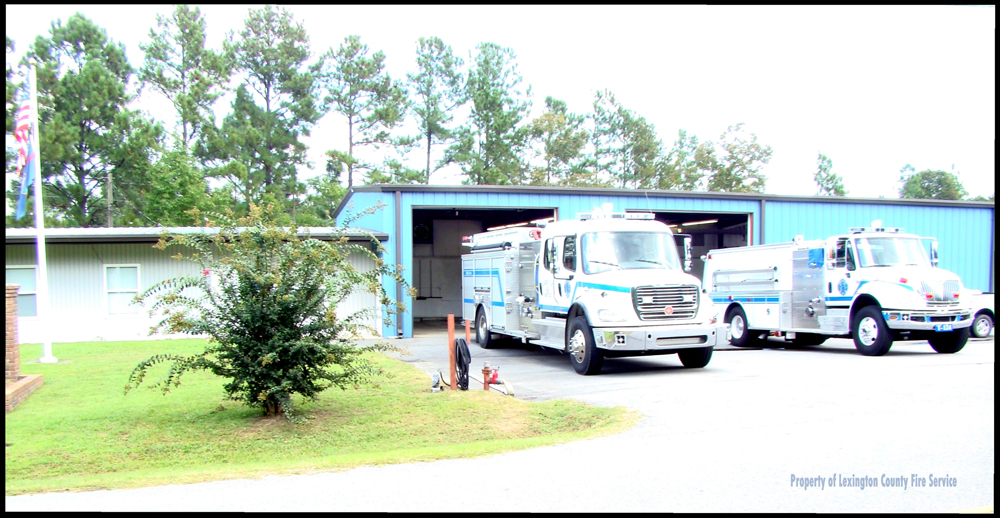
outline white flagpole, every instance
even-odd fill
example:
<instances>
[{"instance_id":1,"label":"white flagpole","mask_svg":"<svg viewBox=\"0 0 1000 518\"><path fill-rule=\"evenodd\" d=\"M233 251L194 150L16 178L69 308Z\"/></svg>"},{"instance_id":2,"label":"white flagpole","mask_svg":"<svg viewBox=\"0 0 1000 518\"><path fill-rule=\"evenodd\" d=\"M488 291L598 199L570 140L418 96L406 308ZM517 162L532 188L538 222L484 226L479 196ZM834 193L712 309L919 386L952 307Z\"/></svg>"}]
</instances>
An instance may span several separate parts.
<instances>
[{"instance_id":1,"label":"white flagpole","mask_svg":"<svg viewBox=\"0 0 1000 518\"><path fill-rule=\"evenodd\" d=\"M31 136L31 144L34 155L31 164L34 174L34 212L36 231L36 246L38 270L37 283L37 317L43 345L43 355L38 361L42 363L55 363L59 360L52 355L52 345L46 324L50 311L45 240L42 195L42 181L40 167L39 126L36 73L34 58L29 61L29 81L32 125Z\"/></svg>"}]
</instances>

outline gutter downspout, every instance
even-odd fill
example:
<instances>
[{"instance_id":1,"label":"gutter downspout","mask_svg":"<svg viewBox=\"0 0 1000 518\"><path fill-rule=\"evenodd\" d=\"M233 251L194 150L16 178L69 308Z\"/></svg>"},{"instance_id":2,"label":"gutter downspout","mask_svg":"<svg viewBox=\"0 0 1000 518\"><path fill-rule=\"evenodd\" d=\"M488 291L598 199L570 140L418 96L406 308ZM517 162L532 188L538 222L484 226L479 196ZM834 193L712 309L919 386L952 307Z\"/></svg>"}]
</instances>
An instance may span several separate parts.
<instances>
[{"instance_id":1,"label":"gutter downspout","mask_svg":"<svg viewBox=\"0 0 1000 518\"><path fill-rule=\"evenodd\" d=\"M994 279L995 275L995 205L991 212L991 228L992 230L990 234L991 242L990 266L989 271L989 292L995 293Z\"/></svg>"},{"instance_id":2,"label":"gutter downspout","mask_svg":"<svg viewBox=\"0 0 1000 518\"><path fill-rule=\"evenodd\" d=\"M401 191L397 189L395 192L395 252L397 265L402 265L401 209ZM403 315L401 311L396 318L396 331L398 339L403 337L403 325L402 321ZM403 288L401 283L396 282L396 301L401 303L403 295Z\"/></svg>"},{"instance_id":3,"label":"gutter downspout","mask_svg":"<svg viewBox=\"0 0 1000 518\"><path fill-rule=\"evenodd\" d=\"M760 245L766 244L765 237L765 220L766 200L761 197L760 204L760 216L759 220L760 232Z\"/></svg>"}]
</instances>

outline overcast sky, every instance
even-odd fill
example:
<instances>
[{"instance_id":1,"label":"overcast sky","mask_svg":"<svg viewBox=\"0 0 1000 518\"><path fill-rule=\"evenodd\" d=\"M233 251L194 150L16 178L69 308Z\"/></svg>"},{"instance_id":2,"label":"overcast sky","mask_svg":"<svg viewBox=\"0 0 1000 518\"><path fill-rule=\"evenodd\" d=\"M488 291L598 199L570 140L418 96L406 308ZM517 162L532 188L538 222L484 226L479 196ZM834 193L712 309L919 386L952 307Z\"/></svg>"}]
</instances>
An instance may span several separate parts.
<instances>
[{"instance_id":1,"label":"overcast sky","mask_svg":"<svg viewBox=\"0 0 1000 518\"><path fill-rule=\"evenodd\" d=\"M899 169L908 162L916 168L954 171L972 196L994 194L995 148L995 6L831 6L390 6L293 6L288 8L307 30L314 56L339 45L347 35L357 34L372 51L383 50L391 77L402 79L415 69L416 38L437 35L468 63L477 43L489 41L515 50L519 71L533 92L533 117L542 114L546 95L565 100L573 113L591 112L596 90L609 88L623 105L648 119L668 149L682 128L704 140L717 140L729 125L741 122L774 152L765 170L768 194L815 194L814 173L818 151L830 157L850 196L898 198ZM157 13L170 14L174 6L6 5L6 34L16 42L15 62L37 35L48 35L49 23L80 11L124 45L130 61L137 69L144 60L138 44L147 42ZM320 121L307 141L316 172L323 169L323 152L332 148L347 149L346 121L332 113ZM198 5L207 18L209 46L218 50L227 32L240 30L250 6ZM139 107L172 126L174 112L165 98L148 92ZM431 183L460 183L453 169L434 174ZM316 173L302 170L303 179Z\"/></svg>"}]
</instances>

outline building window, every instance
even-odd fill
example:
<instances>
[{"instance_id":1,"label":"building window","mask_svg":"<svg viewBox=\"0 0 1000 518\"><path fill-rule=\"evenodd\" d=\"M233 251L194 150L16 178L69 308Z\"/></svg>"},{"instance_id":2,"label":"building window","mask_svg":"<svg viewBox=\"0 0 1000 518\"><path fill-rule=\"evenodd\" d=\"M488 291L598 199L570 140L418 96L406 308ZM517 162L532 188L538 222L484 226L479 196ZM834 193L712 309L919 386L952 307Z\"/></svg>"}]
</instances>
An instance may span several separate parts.
<instances>
[{"instance_id":1,"label":"building window","mask_svg":"<svg viewBox=\"0 0 1000 518\"><path fill-rule=\"evenodd\" d=\"M140 285L139 276L139 265L105 265L105 286L108 314L138 314L139 306L132 303L133 298L138 294Z\"/></svg>"},{"instance_id":2,"label":"building window","mask_svg":"<svg viewBox=\"0 0 1000 518\"><path fill-rule=\"evenodd\" d=\"M33 266L6 266L6 278L5 282L9 284L18 284L19 288L17 298L17 308L19 317L26 317L37 316L36 273L36 268Z\"/></svg>"}]
</instances>

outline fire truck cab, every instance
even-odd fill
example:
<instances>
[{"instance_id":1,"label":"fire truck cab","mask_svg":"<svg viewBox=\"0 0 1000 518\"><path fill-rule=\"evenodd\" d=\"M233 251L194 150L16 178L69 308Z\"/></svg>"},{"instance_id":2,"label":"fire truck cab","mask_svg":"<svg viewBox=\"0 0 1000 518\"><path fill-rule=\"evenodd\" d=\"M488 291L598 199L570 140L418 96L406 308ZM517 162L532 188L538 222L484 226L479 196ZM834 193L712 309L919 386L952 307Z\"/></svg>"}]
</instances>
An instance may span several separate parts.
<instances>
[{"instance_id":1,"label":"fire truck cab","mask_svg":"<svg viewBox=\"0 0 1000 518\"><path fill-rule=\"evenodd\" d=\"M851 227L847 233L820 240L807 241L797 237L793 242L712 250L705 257L704 286L731 326L731 342L739 346L759 343L769 335L781 336L794 345L818 345L831 336L851 336L859 353L869 356L885 355L895 339L926 339L938 353L953 353L962 349L967 342L972 321L969 292L956 274L937 267L937 240L906 233L900 228L883 227L878 219L868 227ZM930 240L930 255L925 248L924 240Z\"/></svg>"},{"instance_id":2,"label":"fire truck cab","mask_svg":"<svg viewBox=\"0 0 1000 518\"><path fill-rule=\"evenodd\" d=\"M684 367L700 368L708 364L718 339L726 340L728 329L709 300L702 297L700 281L686 272L669 226L654 220L653 214L613 213L607 208L579 214L577 219L552 222L543 228L516 227L477 234L466 239L471 253L462 256L463 282L463 317L474 322L478 344L487 349L499 334L567 352L573 366L579 374L599 373L604 358L677 353Z\"/></svg>"}]
</instances>

